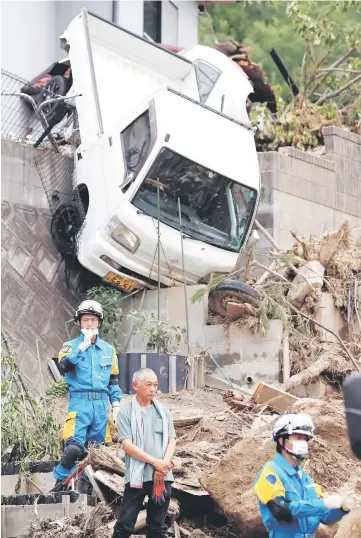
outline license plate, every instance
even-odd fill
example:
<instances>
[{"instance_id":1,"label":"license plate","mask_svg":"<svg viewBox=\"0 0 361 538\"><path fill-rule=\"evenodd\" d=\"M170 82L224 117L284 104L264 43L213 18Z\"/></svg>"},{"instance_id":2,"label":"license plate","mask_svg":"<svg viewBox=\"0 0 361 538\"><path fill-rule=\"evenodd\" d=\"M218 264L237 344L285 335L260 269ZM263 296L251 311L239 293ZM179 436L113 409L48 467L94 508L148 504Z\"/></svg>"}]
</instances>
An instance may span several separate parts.
<instances>
[{"instance_id":1,"label":"license plate","mask_svg":"<svg viewBox=\"0 0 361 538\"><path fill-rule=\"evenodd\" d=\"M136 282L132 280L125 277L120 276L113 272L109 272L103 279L105 282L125 291L125 292L130 293L135 288L136 284Z\"/></svg>"}]
</instances>

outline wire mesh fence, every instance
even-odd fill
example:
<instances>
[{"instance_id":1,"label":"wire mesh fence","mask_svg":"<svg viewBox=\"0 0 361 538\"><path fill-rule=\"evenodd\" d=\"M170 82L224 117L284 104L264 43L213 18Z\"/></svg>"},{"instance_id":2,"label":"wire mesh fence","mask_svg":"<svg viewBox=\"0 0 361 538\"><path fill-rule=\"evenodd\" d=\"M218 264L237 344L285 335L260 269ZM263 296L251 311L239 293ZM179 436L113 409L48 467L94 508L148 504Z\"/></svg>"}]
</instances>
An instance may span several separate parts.
<instances>
[{"instance_id":1,"label":"wire mesh fence","mask_svg":"<svg viewBox=\"0 0 361 538\"><path fill-rule=\"evenodd\" d=\"M51 119L48 123L45 106L43 114L39 107L47 97L52 98L59 97L42 88L41 92L27 81L2 69L1 74L1 92L2 96L1 111L2 130L1 135L3 139L33 147L38 147L39 151L34 160L53 216L50 230L55 245L64 256L76 256L85 216L84 200L81 196L81 192L77 186L75 163L76 149L80 142L76 107L70 102L61 101L57 106L58 114L49 116Z\"/></svg>"}]
</instances>

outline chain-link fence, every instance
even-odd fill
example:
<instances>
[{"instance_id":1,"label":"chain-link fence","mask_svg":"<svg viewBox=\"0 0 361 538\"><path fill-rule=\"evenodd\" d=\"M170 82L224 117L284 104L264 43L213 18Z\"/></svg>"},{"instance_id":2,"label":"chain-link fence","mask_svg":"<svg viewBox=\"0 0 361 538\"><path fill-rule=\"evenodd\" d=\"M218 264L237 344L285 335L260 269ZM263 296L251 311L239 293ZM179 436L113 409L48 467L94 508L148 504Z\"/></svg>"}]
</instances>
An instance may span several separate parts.
<instances>
[{"instance_id":1,"label":"chain-link fence","mask_svg":"<svg viewBox=\"0 0 361 538\"><path fill-rule=\"evenodd\" d=\"M86 201L76 182L75 161L76 149L80 141L76 108L71 101L64 101L63 97L57 95L43 88L39 89L25 80L2 69L1 76L1 85L2 103L1 108L2 138L21 144L39 148L39 153L35 157L35 161L52 215L51 234L54 242L59 251L65 256L76 256L82 227L85 217L85 209Z\"/></svg>"}]
</instances>

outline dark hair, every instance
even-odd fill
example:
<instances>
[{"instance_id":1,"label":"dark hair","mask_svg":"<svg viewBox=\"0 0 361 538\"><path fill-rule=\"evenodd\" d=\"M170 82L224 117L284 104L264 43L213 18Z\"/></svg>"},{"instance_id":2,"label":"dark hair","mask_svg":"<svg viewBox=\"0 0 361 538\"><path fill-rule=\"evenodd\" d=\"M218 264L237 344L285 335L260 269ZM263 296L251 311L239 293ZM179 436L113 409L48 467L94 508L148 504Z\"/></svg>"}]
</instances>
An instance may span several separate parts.
<instances>
[{"instance_id":1,"label":"dark hair","mask_svg":"<svg viewBox=\"0 0 361 538\"><path fill-rule=\"evenodd\" d=\"M276 450L279 454L281 454L283 449L284 449L284 445L286 438L287 440L289 436L287 435L283 435L277 439ZM282 441L283 438L283 443Z\"/></svg>"}]
</instances>

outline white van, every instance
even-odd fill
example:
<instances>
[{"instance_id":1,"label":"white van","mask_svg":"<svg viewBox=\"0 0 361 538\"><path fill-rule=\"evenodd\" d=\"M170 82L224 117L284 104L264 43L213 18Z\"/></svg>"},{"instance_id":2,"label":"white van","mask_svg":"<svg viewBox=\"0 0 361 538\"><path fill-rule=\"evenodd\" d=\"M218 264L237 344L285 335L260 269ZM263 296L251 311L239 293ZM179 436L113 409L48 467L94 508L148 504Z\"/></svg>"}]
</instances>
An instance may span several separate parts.
<instances>
[{"instance_id":1,"label":"white van","mask_svg":"<svg viewBox=\"0 0 361 538\"><path fill-rule=\"evenodd\" d=\"M175 54L97 17L84 10L71 22L61 39L63 47L69 54L73 80L72 91L76 96L81 143L77 150L76 169L76 182L85 206L86 216L77 240L77 256L81 264L107 282L129 293L136 288L156 286L158 281L166 286L204 282L211 273L228 273L234 267L239 250L246 243L256 212L260 190L260 175L253 133L246 110L246 100L253 87L242 70L221 53L208 47L198 46L181 54ZM181 229L183 234L183 253L182 257Z\"/></svg>"}]
</instances>

